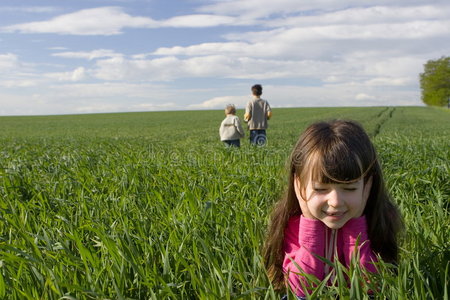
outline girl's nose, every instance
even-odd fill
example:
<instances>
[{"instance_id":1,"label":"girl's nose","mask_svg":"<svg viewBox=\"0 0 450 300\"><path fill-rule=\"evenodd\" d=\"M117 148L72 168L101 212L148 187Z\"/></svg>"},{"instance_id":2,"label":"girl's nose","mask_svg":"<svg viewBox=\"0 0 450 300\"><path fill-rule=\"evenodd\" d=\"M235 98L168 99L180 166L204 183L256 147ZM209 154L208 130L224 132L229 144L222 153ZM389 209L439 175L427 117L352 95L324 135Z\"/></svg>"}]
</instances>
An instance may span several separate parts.
<instances>
[{"instance_id":1,"label":"girl's nose","mask_svg":"<svg viewBox=\"0 0 450 300\"><path fill-rule=\"evenodd\" d=\"M343 202L342 194L336 189L332 189L328 195L328 197L327 201L329 206L334 207L339 207Z\"/></svg>"}]
</instances>

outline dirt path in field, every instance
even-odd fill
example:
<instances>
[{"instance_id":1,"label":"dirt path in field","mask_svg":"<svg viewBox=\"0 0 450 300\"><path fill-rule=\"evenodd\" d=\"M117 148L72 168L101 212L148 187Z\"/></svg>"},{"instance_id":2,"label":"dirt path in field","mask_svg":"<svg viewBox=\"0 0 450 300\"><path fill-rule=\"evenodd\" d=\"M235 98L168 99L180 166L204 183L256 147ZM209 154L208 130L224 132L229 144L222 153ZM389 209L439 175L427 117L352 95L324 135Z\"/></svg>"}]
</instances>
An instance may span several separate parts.
<instances>
[{"instance_id":1,"label":"dirt path in field","mask_svg":"<svg viewBox=\"0 0 450 300\"><path fill-rule=\"evenodd\" d=\"M378 120L376 123L373 133L372 137L376 137L379 134L382 127L388 120L392 118L393 114L396 109L395 107L387 107L387 108L381 111L376 117Z\"/></svg>"}]
</instances>

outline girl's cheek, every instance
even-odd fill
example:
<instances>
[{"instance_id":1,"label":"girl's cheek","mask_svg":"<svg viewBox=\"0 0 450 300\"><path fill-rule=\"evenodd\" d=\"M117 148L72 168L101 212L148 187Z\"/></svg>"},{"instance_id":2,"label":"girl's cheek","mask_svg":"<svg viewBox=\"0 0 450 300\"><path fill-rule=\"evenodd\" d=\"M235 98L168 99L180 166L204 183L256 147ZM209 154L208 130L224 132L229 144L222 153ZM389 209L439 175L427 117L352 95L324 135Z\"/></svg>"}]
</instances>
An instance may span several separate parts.
<instances>
[{"instance_id":1,"label":"girl's cheek","mask_svg":"<svg viewBox=\"0 0 450 300\"><path fill-rule=\"evenodd\" d=\"M320 209L321 208L320 199L314 198L312 199L311 199L307 202L309 210L316 216L317 216L318 212Z\"/></svg>"}]
</instances>

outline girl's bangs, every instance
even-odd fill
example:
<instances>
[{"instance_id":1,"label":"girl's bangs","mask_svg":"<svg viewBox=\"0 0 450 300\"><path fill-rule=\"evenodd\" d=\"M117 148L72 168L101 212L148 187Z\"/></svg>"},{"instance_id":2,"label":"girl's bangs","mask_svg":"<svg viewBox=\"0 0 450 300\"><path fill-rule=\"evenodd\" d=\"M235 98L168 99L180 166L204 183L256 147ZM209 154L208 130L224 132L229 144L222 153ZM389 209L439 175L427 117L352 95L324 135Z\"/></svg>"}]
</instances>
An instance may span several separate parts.
<instances>
[{"instance_id":1,"label":"girl's bangs","mask_svg":"<svg viewBox=\"0 0 450 300\"><path fill-rule=\"evenodd\" d=\"M317 182L326 183L352 183L361 179L366 173L359 158L353 153L349 152L344 155L341 154L337 155L333 155L329 153L320 154L318 151L309 157L308 166L303 170L311 170L310 179Z\"/></svg>"}]
</instances>

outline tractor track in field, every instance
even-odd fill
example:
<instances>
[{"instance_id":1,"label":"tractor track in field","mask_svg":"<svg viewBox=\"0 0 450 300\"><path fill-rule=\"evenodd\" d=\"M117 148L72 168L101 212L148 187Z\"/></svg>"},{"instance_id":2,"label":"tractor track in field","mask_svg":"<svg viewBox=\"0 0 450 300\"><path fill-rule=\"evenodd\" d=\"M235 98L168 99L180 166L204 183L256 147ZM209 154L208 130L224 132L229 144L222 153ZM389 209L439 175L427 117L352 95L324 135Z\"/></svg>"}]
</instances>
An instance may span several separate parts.
<instances>
[{"instance_id":1,"label":"tractor track in field","mask_svg":"<svg viewBox=\"0 0 450 300\"><path fill-rule=\"evenodd\" d=\"M391 119L396 109L395 107L386 107L386 109L382 110L376 117L377 121L373 132L372 137L375 137L379 134L381 129L386 122L390 119Z\"/></svg>"}]
</instances>

